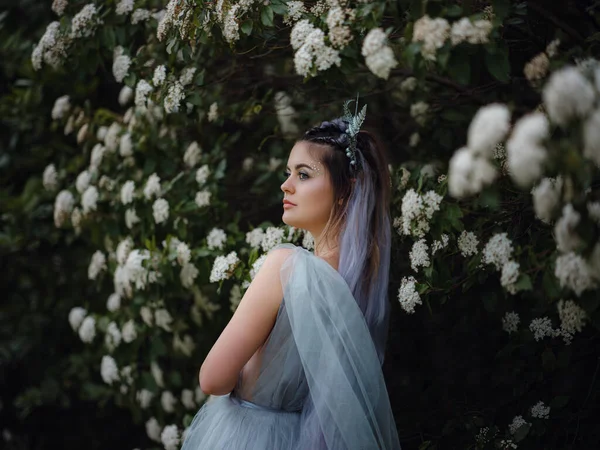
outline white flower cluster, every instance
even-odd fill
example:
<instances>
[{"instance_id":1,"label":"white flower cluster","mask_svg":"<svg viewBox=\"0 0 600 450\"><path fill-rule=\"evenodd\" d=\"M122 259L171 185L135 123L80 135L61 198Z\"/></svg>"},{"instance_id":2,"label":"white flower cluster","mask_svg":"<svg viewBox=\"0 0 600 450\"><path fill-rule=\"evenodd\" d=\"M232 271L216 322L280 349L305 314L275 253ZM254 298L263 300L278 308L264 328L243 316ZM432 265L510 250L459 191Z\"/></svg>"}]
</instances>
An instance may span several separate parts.
<instances>
[{"instance_id":1,"label":"white flower cluster","mask_svg":"<svg viewBox=\"0 0 600 450\"><path fill-rule=\"evenodd\" d=\"M308 13L305 7L304 2L300 1L290 1L286 3L287 13L284 17L284 23L289 26L293 25L296 22L301 19L302 15Z\"/></svg>"},{"instance_id":2,"label":"white flower cluster","mask_svg":"<svg viewBox=\"0 0 600 450\"><path fill-rule=\"evenodd\" d=\"M411 314L415 312L415 307L417 304L421 305L422 303L419 293L416 290L416 281L414 277L410 276L408 277L404 277L401 282L401 285L398 292L398 300L401 306L407 313Z\"/></svg>"},{"instance_id":3,"label":"white flower cluster","mask_svg":"<svg viewBox=\"0 0 600 450\"><path fill-rule=\"evenodd\" d=\"M224 256L217 256L214 262L209 279L210 282L213 283L221 281L230 278L233 271L239 262L240 261L235 251L231 251L228 255Z\"/></svg>"},{"instance_id":4,"label":"white flower cluster","mask_svg":"<svg viewBox=\"0 0 600 450\"><path fill-rule=\"evenodd\" d=\"M338 4L332 6L327 15L326 22L329 29L328 37L330 42L334 48L341 49L345 48L353 38L351 29L346 23L355 19L355 11L348 8L343 8Z\"/></svg>"},{"instance_id":5,"label":"white flower cluster","mask_svg":"<svg viewBox=\"0 0 600 450\"><path fill-rule=\"evenodd\" d=\"M201 166L196 172L196 176L195 177L196 181L199 185L201 187L206 183L211 172L209 166L205 164L205 165Z\"/></svg>"},{"instance_id":6,"label":"white flower cluster","mask_svg":"<svg viewBox=\"0 0 600 450\"><path fill-rule=\"evenodd\" d=\"M219 115L218 110L218 106L217 102L214 102L210 105L207 117L209 122L214 122L218 119Z\"/></svg>"},{"instance_id":7,"label":"white flower cluster","mask_svg":"<svg viewBox=\"0 0 600 450\"><path fill-rule=\"evenodd\" d=\"M490 104L480 109L472 120L468 130L467 146L460 149L455 153L449 163L448 184L449 193L456 198L460 198L479 193L483 187L492 183L497 175L497 171L492 162L495 148L506 136L510 127L510 113L504 104Z\"/></svg>"},{"instance_id":8,"label":"white flower cluster","mask_svg":"<svg viewBox=\"0 0 600 450\"><path fill-rule=\"evenodd\" d=\"M114 60L113 61L112 71L115 78L117 82L121 83L128 73L129 69L131 65L131 59L128 55L124 54L124 49L120 45L114 49L113 56Z\"/></svg>"},{"instance_id":9,"label":"white flower cluster","mask_svg":"<svg viewBox=\"0 0 600 450\"><path fill-rule=\"evenodd\" d=\"M206 190L201 190L196 193L195 200L196 205L200 208L202 208L210 205L211 197L212 195L210 191Z\"/></svg>"},{"instance_id":10,"label":"white flower cluster","mask_svg":"<svg viewBox=\"0 0 600 450\"><path fill-rule=\"evenodd\" d=\"M44 34L38 43L34 48L32 52L31 59L34 70L40 70L43 62L54 68L60 67L63 63L67 56L67 50L70 44L70 39L60 31L60 24L57 20L48 25Z\"/></svg>"},{"instance_id":11,"label":"white flower cluster","mask_svg":"<svg viewBox=\"0 0 600 450\"><path fill-rule=\"evenodd\" d=\"M430 260L428 252L428 246L425 239L421 239L414 243L411 250L409 255L412 269L418 272L420 266L425 268L430 266Z\"/></svg>"},{"instance_id":12,"label":"white flower cluster","mask_svg":"<svg viewBox=\"0 0 600 450\"><path fill-rule=\"evenodd\" d=\"M88 270L88 278L91 280L95 280L99 274L107 268L106 261L106 256L98 249L92 256Z\"/></svg>"},{"instance_id":13,"label":"white flower cluster","mask_svg":"<svg viewBox=\"0 0 600 450\"><path fill-rule=\"evenodd\" d=\"M449 242L449 236L446 234L442 234L441 239L439 240L434 240L433 244L432 245L432 256L436 254L437 252L446 248Z\"/></svg>"},{"instance_id":14,"label":"white flower cluster","mask_svg":"<svg viewBox=\"0 0 600 450\"><path fill-rule=\"evenodd\" d=\"M450 25L446 19L442 18L437 18L433 19L426 15L419 19L414 23L414 27L412 41L422 43L421 53L425 59L432 61L436 60L437 50L444 46L444 45L449 38L453 46L465 42L472 44L483 44L489 42L489 35L493 27L491 22L485 19L477 20L473 22L468 18L464 17Z\"/></svg>"},{"instance_id":15,"label":"white flower cluster","mask_svg":"<svg viewBox=\"0 0 600 450\"><path fill-rule=\"evenodd\" d=\"M260 248L265 235L263 228L256 228L246 233L246 243L250 245L252 248L256 249Z\"/></svg>"},{"instance_id":16,"label":"white flower cluster","mask_svg":"<svg viewBox=\"0 0 600 450\"><path fill-rule=\"evenodd\" d=\"M45 189L50 192L55 191L58 187L58 174L56 168L54 164L49 164L45 169L43 173L42 182Z\"/></svg>"},{"instance_id":17,"label":"white flower cluster","mask_svg":"<svg viewBox=\"0 0 600 450\"><path fill-rule=\"evenodd\" d=\"M183 266L180 275L180 280L182 284L185 288L191 288L193 285L195 279L199 273L198 269L192 264L188 263Z\"/></svg>"},{"instance_id":18,"label":"white flower cluster","mask_svg":"<svg viewBox=\"0 0 600 450\"><path fill-rule=\"evenodd\" d=\"M264 263L267 257L267 254L263 254L254 262L250 271L250 278L253 280L258 273L260 269Z\"/></svg>"},{"instance_id":19,"label":"white flower cluster","mask_svg":"<svg viewBox=\"0 0 600 450\"><path fill-rule=\"evenodd\" d=\"M401 208L401 217L395 220L395 224L398 228L398 234L405 235L421 238L423 238L430 228L430 221L434 213L440 209L440 205L443 197L431 190L424 194L417 193L414 189L409 189L403 197Z\"/></svg>"},{"instance_id":20,"label":"white flower cluster","mask_svg":"<svg viewBox=\"0 0 600 450\"><path fill-rule=\"evenodd\" d=\"M110 385L119 380L119 371L116 362L112 357L108 355L104 355L101 362L101 376L104 382Z\"/></svg>"},{"instance_id":21,"label":"white flower cluster","mask_svg":"<svg viewBox=\"0 0 600 450\"><path fill-rule=\"evenodd\" d=\"M134 7L134 0L120 0L116 5L115 11L117 15L126 15L133 11Z\"/></svg>"},{"instance_id":22,"label":"white flower cluster","mask_svg":"<svg viewBox=\"0 0 600 450\"><path fill-rule=\"evenodd\" d=\"M469 231L463 230L460 235L457 241L458 246L459 250L464 257L466 257L474 255L478 253L477 247L479 243L478 239L474 233Z\"/></svg>"},{"instance_id":23,"label":"white flower cluster","mask_svg":"<svg viewBox=\"0 0 600 450\"><path fill-rule=\"evenodd\" d=\"M63 15L65 10L68 5L68 0L54 0L52 4L51 8L58 16L62 16Z\"/></svg>"},{"instance_id":24,"label":"white flower cluster","mask_svg":"<svg viewBox=\"0 0 600 450\"><path fill-rule=\"evenodd\" d=\"M539 179L543 172L544 164L547 158L547 151L543 145L543 141L549 136L549 123L546 117L541 113L531 113L521 118L515 125L512 133L506 145L507 151L507 163L509 173L514 181L521 187L529 187Z\"/></svg>"},{"instance_id":25,"label":"white flower cluster","mask_svg":"<svg viewBox=\"0 0 600 450\"><path fill-rule=\"evenodd\" d=\"M284 231L282 228L272 227L268 227L265 231L263 238L261 242L261 247L264 252L268 252L269 251L281 243L284 237Z\"/></svg>"},{"instance_id":26,"label":"white flower cluster","mask_svg":"<svg viewBox=\"0 0 600 450\"><path fill-rule=\"evenodd\" d=\"M561 176L554 178L543 178L538 185L533 188L531 192L532 194L534 210L537 217L542 221L550 224L561 201L563 185L563 180Z\"/></svg>"},{"instance_id":27,"label":"white flower cluster","mask_svg":"<svg viewBox=\"0 0 600 450\"><path fill-rule=\"evenodd\" d=\"M161 443L164 445L165 450L175 450L179 449L179 445L180 441L179 431L176 425L167 425L162 431L160 438Z\"/></svg>"},{"instance_id":28,"label":"white flower cluster","mask_svg":"<svg viewBox=\"0 0 600 450\"><path fill-rule=\"evenodd\" d=\"M185 97L185 92L183 86L179 81L175 81L174 83L169 86L167 95L164 100L164 109L167 114L173 113L179 111L180 103Z\"/></svg>"},{"instance_id":29,"label":"white flower cluster","mask_svg":"<svg viewBox=\"0 0 600 450\"><path fill-rule=\"evenodd\" d=\"M228 43L232 43L240 39L239 30L239 23L241 23L241 19L246 12L248 12L253 5L254 0L240 0L236 3L232 3L227 12L223 11L223 2L217 2L221 5L216 7L218 10L217 15L222 23L223 35Z\"/></svg>"},{"instance_id":30,"label":"white flower cluster","mask_svg":"<svg viewBox=\"0 0 600 450\"><path fill-rule=\"evenodd\" d=\"M69 323L72 328L74 332L77 332L87 314L87 310L81 307L73 307L69 313L68 318Z\"/></svg>"},{"instance_id":31,"label":"white flower cluster","mask_svg":"<svg viewBox=\"0 0 600 450\"><path fill-rule=\"evenodd\" d=\"M570 334L574 334L581 331L587 319L587 313L572 300L560 300L557 305L559 316L561 323L561 329L562 329Z\"/></svg>"},{"instance_id":32,"label":"white flower cluster","mask_svg":"<svg viewBox=\"0 0 600 450\"><path fill-rule=\"evenodd\" d=\"M150 254L148 250L143 250L133 249L128 255L125 264L119 264L116 269L113 276L113 280L115 291L120 297L124 297L131 298L133 291L133 285L137 289L144 289L151 279L148 269L144 268L143 261L150 259Z\"/></svg>"},{"instance_id":33,"label":"white flower cluster","mask_svg":"<svg viewBox=\"0 0 600 450\"><path fill-rule=\"evenodd\" d=\"M299 129L295 121L297 114L292 104L292 99L284 91L279 91L274 95L275 108L282 135L286 135L295 136L299 134Z\"/></svg>"},{"instance_id":34,"label":"white flower cluster","mask_svg":"<svg viewBox=\"0 0 600 450\"><path fill-rule=\"evenodd\" d=\"M485 264L493 264L497 270L502 270L502 267L509 262L513 251L512 241L508 238L507 233L497 233L490 239L482 251L483 255L482 262Z\"/></svg>"},{"instance_id":35,"label":"white flower cluster","mask_svg":"<svg viewBox=\"0 0 600 450\"><path fill-rule=\"evenodd\" d=\"M217 228L213 228L209 233L207 237L207 245L210 250L214 250L217 249L222 250L227 240L227 236L224 230Z\"/></svg>"},{"instance_id":36,"label":"white flower cluster","mask_svg":"<svg viewBox=\"0 0 600 450\"><path fill-rule=\"evenodd\" d=\"M549 419L550 409L550 407L545 406L545 404L541 401L538 402L538 403L534 405L531 409L531 416L535 418L545 419Z\"/></svg>"},{"instance_id":37,"label":"white flower cluster","mask_svg":"<svg viewBox=\"0 0 600 450\"><path fill-rule=\"evenodd\" d=\"M150 19L151 17L151 12L146 9L141 8L137 8L133 13L131 17L131 23L134 25L140 22L142 22Z\"/></svg>"},{"instance_id":38,"label":"white flower cluster","mask_svg":"<svg viewBox=\"0 0 600 450\"><path fill-rule=\"evenodd\" d=\"M579 297L584 291L594 289L598 286L598 282L599 278L598 273L594 273L589 263L580 255L574 252L569 252L558 256L555 263L555 275L558 279L560 286L571 290Z\"/></svg>"},{"instance_id":39,"label":"white flower cluster","mask_svg":"<svg viewBox=\"0 0 600 450\"><path fill-rule=\"evenodd\" d=\"M553 328L551 319L547 317L540 317L532 320L529 327L531 331L534 335L535 340L537 341L541 340L546 337L556 337L559 333Z\"/></svg>"},{"instance_id":40,"label":"white flower cluster","mask_svg":"<svg viewBox=\"0 0 600 450\"><path fill-rule=\"evenodd\" d=\"M201 155L202 151L198 143L195 141L188 146L185 152L183 159L186 166L190 168L194 167L200 160Z\"/></svg>"},{"instance_id":41,"label":"white flower cluster","mask_svg":"<svg viewBox=\"0 0 600 450\"><path fill-rule=\"evenodd\" d=\"M51 116L53 120L57 120L62 119L68 114L71 109L70 98L67 94L56 99L51 112Z\"/></svg>"},{"instance_id":42,"label":"white flower cluster","mask_svg":"<svg viewBox=\"0 0 600 450\"><path fill-rule=\"evenodd\" d=\"M73 18L71 24L71 31L70 38L76 38L89 37L93 35L97 27L103 23L102 19L98 18L96 6L91 3L82 8Z\"/></svg>"},{"instance_id":43,"label":"white flower cluster","mask_svg":"<svg viewBox=\"0 0 600 450\"><path fill-rule=\"evenodd\" d=\"M511 311L505 314L502 320L502 324L504 331L510 334L517 332L519 323L520 323L520 318L517 312Z\"/></svg>"},{"instance_id":44,"label":"white flower cluster","mask_svg":"<svg viewBox=\"0 0 600 450\"><path fill-rule=\"evenodd\" d=\"M375 28L368 33L363 42L362 50L362 54L365 58L365 62L367 66L372 73L379 77L387 80L389 76L390 71L398 65L398 63L391 48L387 44L387 34L380 28Z\"/></svg>"},{"instance_id":45,"label":"white flower cluster","mask_svg":"<svg viewBox=\"0 0 600 450\"><path fill-rule=\"evenodd\" d=\"M565 127L574 119L584 119L592 110L596 97L596 93L591 83L584 77L579 69L573 66L569 66L553 73L544 88L543 95L544 104L549 116L553 122L561 126Z\"/></svg>"},{"instance_id":46,"label":"white flower cluster","mask_svg":"<svg viewBox=\"0 0 600 450\"><path fill-rule=\"evenodd\" d=\"M526 425L530 425L529 423L524 420L522 416L519 415L514 417L512 422L509 426L509 431L513 436L522 426Z\"/></svg>"},{"instance_id":47,"label":"white flower cluster","mask_svg":"<svg viewBox=\"0 0 600 450\"><path fill-rule=\"evenodd\" d=\"M158 198L153 204L152 208L153 210L153 216L156 224L160 224L166 222L169 216L169 205L168 201L163 198Z\"/></svg>"},{"instance_id":48,"label":"white flower cluster","mask_svg":"<svg viewBox=\"0 0 600 450\"><path fill-rule=\"evenodd\" d=\"M554 228L554 233L558 251L563 253L576 250L582 244L582 240L577 234L576 229L581 219L581 215L576 211L571 203L567 203L563 208L561 217L557 221Z\"/></svg>"},{"instance_id":49,"label":"white flower cluster","mask_svg":"<svg viewBox=\"0 0 600 450\"><path fill-rule=\"evenodd\" d=\"M152 92L153 88L147 81L142 79L136 84L135 98L134 102L137 108L144 110L147 105L147 98L149 93Z\"/></svg>"},{"instance_id":50,"label":"white flower cluster","mask_svg":"<svg viewBox=\"0 0 600 450\"><path fill-rule=\"evenodd\" d=\"M178 29L181 39L184 40L189 37L189 33L193 31L193 10L186 1L180 0L170 0L162 16L159 21L157 29L157 37L160 42L165 39L168 31L172 28Z\"/></svg>"},{"instance_id":51,"label":"white flower cluster","mask_svg":"<svg viewBox=\"0 0 600 450\"><path fill-rule=\"evenodd\" d=\"M295 50L294 61L296 72L300 75L307 77L315 66L317 71L324 71L335 65L339 66L342 62L338 51L333 48L326 45L324 40L325 36L324 32L320 29L313 26L306 18L296 23L291 32L290 40L293 48Z\"/></svg>"}]
</instances>

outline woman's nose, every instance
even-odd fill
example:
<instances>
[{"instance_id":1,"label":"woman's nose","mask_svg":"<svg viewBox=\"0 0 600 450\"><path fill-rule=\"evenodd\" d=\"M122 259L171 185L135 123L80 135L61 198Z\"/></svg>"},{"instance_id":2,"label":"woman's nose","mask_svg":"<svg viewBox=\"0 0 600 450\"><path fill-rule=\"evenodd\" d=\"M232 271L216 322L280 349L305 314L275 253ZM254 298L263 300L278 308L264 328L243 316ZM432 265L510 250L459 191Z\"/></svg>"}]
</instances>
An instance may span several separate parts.
<instances>
[{"instance_id":1,"label":"woman's nose","mask_svg":"<svg viewBox=\"0 0 600 450\"><path fill-rule=\"evenodd\" d=\"M290 177L288 177L281 185L281 189L284 193L291 192L289 193L293 192L293 186L291 182L290 181Z\"/></svg>"}]
</instances>

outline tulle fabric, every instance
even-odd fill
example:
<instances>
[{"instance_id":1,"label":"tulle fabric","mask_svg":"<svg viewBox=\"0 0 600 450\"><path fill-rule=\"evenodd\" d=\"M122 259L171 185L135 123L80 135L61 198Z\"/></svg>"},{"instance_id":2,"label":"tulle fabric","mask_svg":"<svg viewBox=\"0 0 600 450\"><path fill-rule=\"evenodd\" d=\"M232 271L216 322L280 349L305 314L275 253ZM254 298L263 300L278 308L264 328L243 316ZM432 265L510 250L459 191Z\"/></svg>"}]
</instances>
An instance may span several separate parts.
<instances>
[{"instance_id":1,"label":"tulle fabric","mask_svg":"<svg viewBox=\"0 0 600 450\"><path fill-rule=\"evenodd\" d=\"M239 383L230 395L216 398L201 408L187 432L183 450L219 449L242 450L356 450L377 449L394 450L400 447L377 352L363 315L343 278L326 262L301 248L287 244L279 246L291 253L280 270L284 296L274 327L260 354L260 370L240 377Z\"/></svg>"}]
</instances>

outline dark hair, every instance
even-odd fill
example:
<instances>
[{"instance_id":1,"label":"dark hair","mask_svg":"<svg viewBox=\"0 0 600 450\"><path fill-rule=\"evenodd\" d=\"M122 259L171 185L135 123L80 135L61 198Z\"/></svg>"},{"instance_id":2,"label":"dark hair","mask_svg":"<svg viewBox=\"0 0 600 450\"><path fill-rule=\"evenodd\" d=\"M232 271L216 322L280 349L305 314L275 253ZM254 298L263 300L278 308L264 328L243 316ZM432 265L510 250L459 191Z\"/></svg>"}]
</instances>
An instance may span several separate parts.
<instances>
[{"instance_id":1,"label":"dark hair","mask_svg":"<svg viewBox=\"0 0 600 450\"><path fill-rule=\"evenodd\" d=\"M349 123L339 117L311 129L298 141L311 143L310 151L317 154L329 173L332 183L334 195L334 205L323 238L336 240L340 246L340 258L338 270L348 284L364 315L376 345L380 360L382 362L387 331L388 305L387 293L389 274L391 227L389 211L390 193L390 175L383 147L372 133L360 130L357 135L356 169L352 169L346 151L350 142L347 132Z\"/></svg>"}]
</instances>

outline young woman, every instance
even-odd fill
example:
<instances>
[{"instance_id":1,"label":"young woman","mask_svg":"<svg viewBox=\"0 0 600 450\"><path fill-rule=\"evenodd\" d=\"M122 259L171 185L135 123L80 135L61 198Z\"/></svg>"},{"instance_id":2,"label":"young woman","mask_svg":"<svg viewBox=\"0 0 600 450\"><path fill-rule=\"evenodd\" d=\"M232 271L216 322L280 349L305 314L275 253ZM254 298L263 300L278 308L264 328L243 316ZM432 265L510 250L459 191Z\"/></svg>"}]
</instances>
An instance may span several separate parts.
<instances>
[{"instance_id":1,"label":"young woman","mask_svg":"<svg viewBox=\"0 0 600 450\"><path fill-rule=\"evenodd\" d=\"M240 303L237 310L202 364L198 380L203 391L217 396L201 408L187 432L183 450L329 450L400 449L398 438L381 369L387 326L388 305L387 293L390 245L389 195L390 179L383 151L369 133L359 130L358 120L347 116L310 129L293 147L288 159L285 182L281 186L283 193L283 223L309 231L315 239L315 254L289 244L282 245L271 251Z\"/></svg>"}]
</instances>

